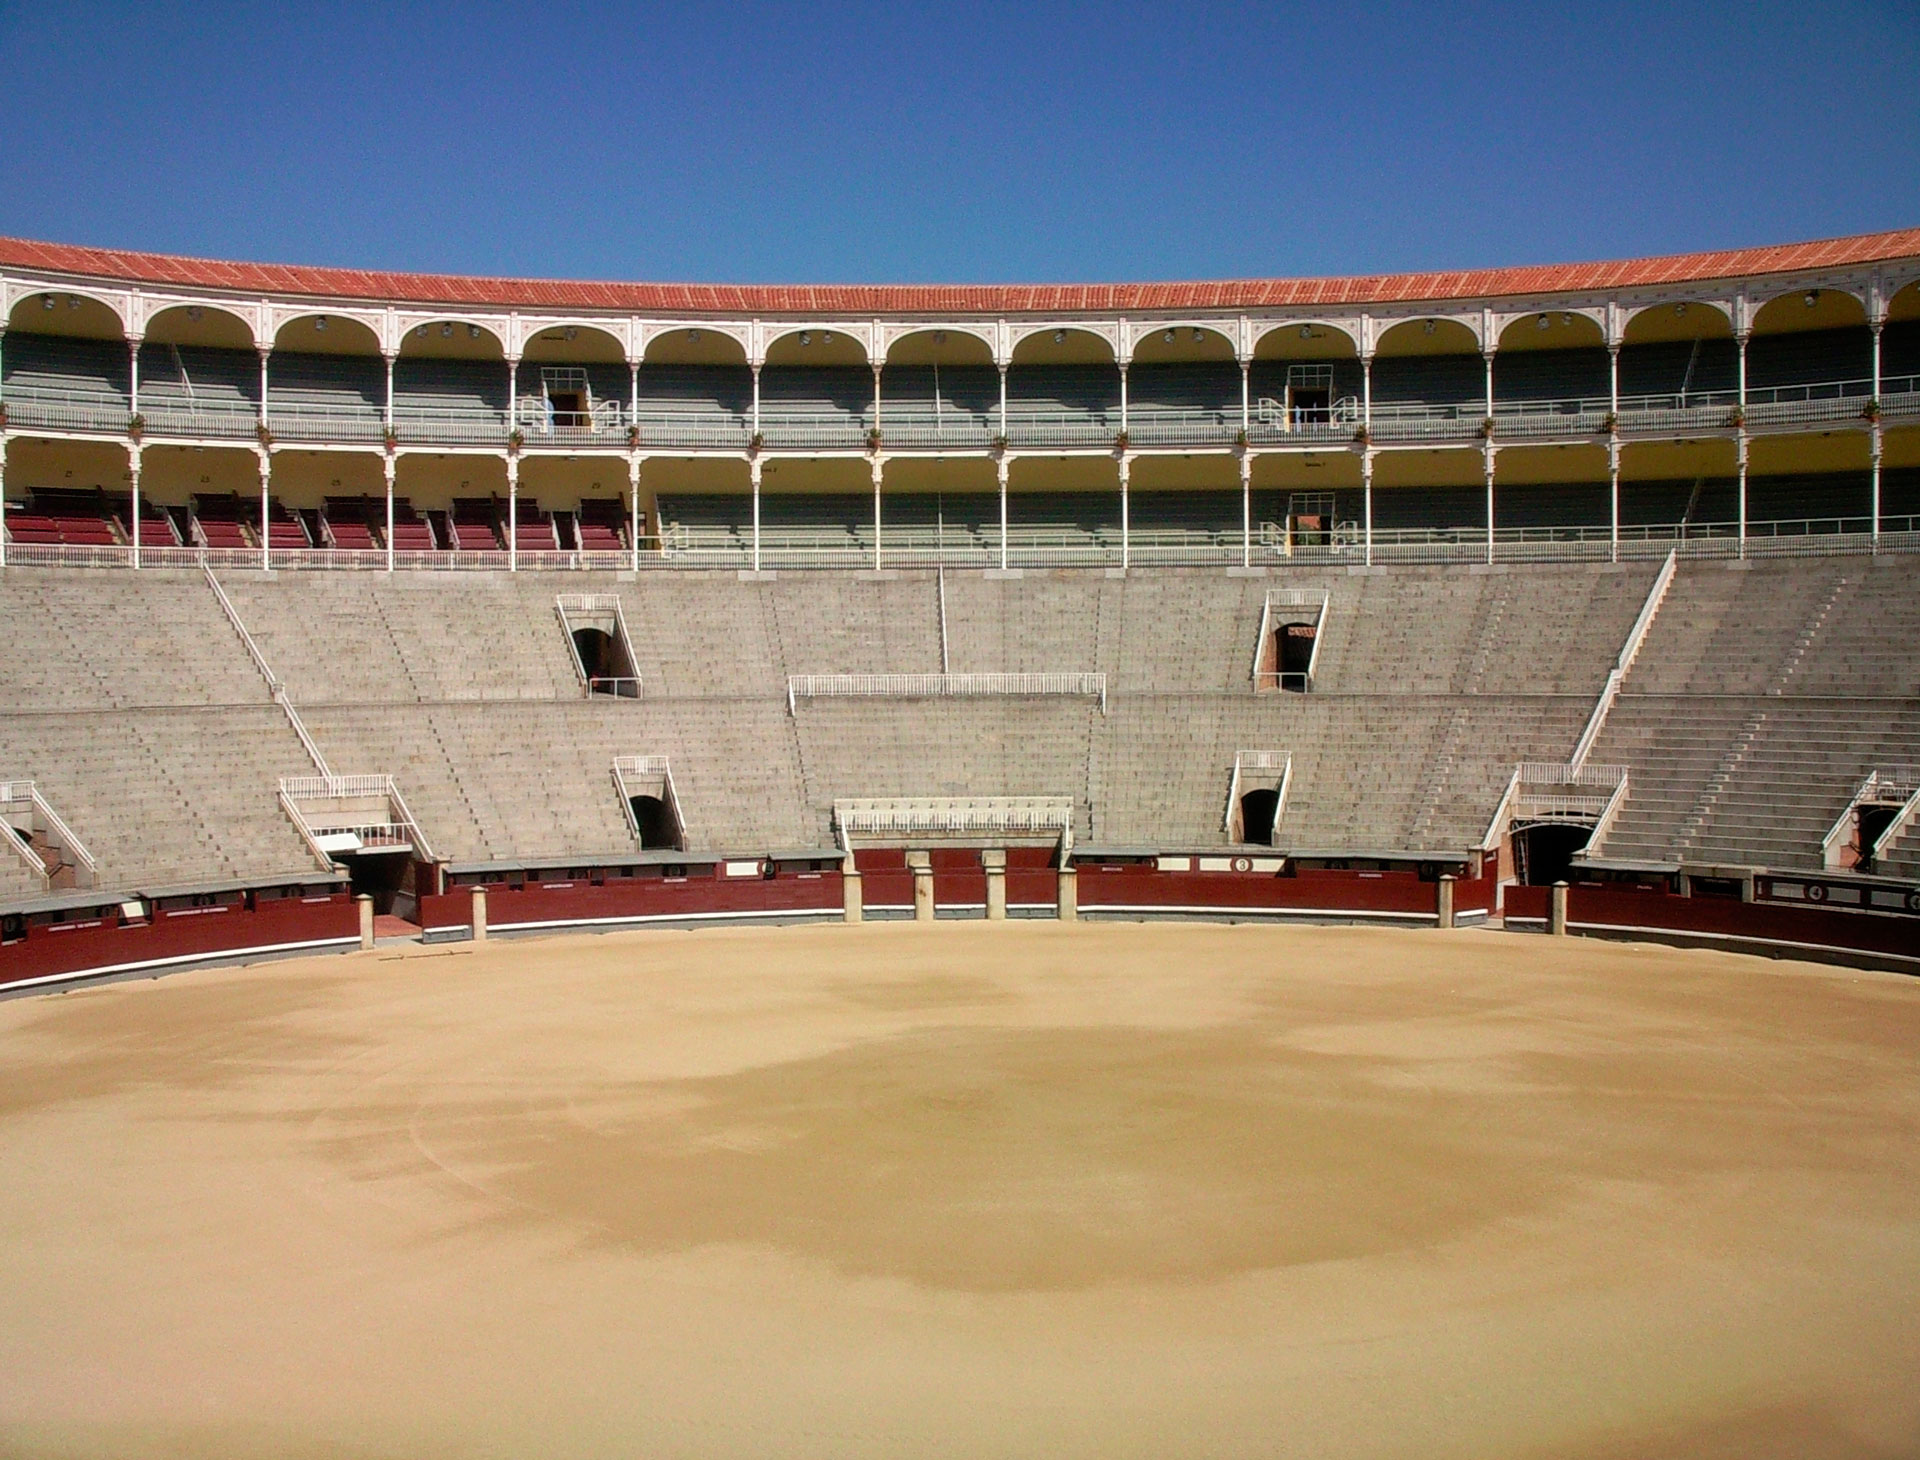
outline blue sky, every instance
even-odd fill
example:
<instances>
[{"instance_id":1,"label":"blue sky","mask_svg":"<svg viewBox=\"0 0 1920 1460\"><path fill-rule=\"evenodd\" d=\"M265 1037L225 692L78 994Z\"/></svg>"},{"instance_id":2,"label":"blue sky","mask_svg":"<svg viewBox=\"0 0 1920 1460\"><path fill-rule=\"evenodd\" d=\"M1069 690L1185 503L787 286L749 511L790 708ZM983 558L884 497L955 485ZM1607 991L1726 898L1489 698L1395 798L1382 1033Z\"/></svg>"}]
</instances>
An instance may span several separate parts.
<instances>
[{"instance_id":1,"label":"blue sky","mask_svg":"<svg viewBox=\"0 0 1920 1460\"><path fill-rule=\"evenodd\" d=\"M1773 242L1920 224L1920 3L1593 6L1558 15L1533 5L1229 6L970 5L591 7L539 6L118 6L0 1L7 134L0 150L0 233L235 258L469 272L716 281L1024 281L1316 274L1570 260Z\"/></svg>"}]
</instances>

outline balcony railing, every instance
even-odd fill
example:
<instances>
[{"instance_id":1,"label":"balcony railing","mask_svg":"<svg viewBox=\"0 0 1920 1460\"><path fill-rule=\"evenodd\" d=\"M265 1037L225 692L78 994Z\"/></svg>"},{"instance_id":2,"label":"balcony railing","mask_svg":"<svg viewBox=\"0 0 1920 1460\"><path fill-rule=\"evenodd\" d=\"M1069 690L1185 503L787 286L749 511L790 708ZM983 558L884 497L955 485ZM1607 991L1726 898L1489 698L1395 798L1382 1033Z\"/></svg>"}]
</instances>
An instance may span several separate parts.
<instances>
[{"instance_id":1,"label":"balcony railing","mask_svg":"<svg viewBox=\"0 0 1920 1460\"><path fill-rule=\"evenodd\" d=\"M526 448L625 450L633 428L641 448L745 450L753 430L751 414L715 409L630 411L616 401L590 414L519 410L519 425ZM129 397L116 391L11 380L4 391L9 427L125 435L131 414ZM1872 381L1856 379L1749 388L1744 411L1748 427L1765 429L1863 420L1872 396ZM287 442L378 443L385 433L384 408L363 398L317 399L309 392L290 399L270 390L266 420L273 438ZM932 409L923 401L883 404L879 419L886 448L985 450L1001 429L998 410ZM1737 423L1738 392L1715 390L1621 396L1617 424L1628 435L1678 435L1726 431ZM1468 441L1479 436L1488 417L1484 399L1437 401L1374 400L1370 433L1377 442ZM1227 446L1235 442L1243 420L1237 401L1214 406L1139 406L1128 411L1128 438L1135 447ZM402 397L395 403L394 426L402 445L479 445L505 449L507 413L477 404L439 407ZM1014 448L1111 448L1122 428L1117 404L1082 410L1028 407L1012 402L1005 425ZM1495 399L1492 416L1497 439L1594 436L1603 430L1613 403L1602 395L1548 400ZM147 434L172 438L237 440L252 437L258 420L250 403L237 400L184 400L171 395L140 403ZM1357 400L1344 397L1329 406L1288 411L1267 400L1248 422L1249 440L1257 446L1351 443L1366 416ZM760 428L768 448L794 450L854 450L866 446L873 412L762 408ZM1920 375L1883 377L1878 404L1883 416L1902 420L1920 417Z\"/></svg>"}]
</instances>

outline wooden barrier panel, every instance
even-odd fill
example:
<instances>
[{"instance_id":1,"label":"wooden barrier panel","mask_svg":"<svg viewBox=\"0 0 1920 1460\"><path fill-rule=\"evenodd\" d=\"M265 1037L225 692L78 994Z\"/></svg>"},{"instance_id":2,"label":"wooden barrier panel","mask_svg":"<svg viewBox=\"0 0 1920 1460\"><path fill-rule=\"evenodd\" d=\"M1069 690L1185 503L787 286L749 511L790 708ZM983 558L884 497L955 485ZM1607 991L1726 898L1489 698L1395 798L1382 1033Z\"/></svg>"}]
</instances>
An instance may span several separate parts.
<instances>
[{"instance_id":1,"label":"wooden barrier panel","mask_svg":"<svg viewBox=\"0 0 1920 1460\"><path fill-rule=\"evenodd\" d=\"M1154 862L1107 863L1079 862L1079 905L1084 912L1273 912L1300 915L1365 915L1412 921L1433 921L1436 905L1436 885L1411 871L1303 870L1291 877L1268 872L1163 870ZM1478 882L1459 885L1477 890ZM1482 903L1470 900L1465 906L1476 907Z\"/></svg>"},{"instance_id":2,"label":"wooden barrier panel","mask_svg":"<svg viewBox=\"0 0 1920 1460\"><path fill-rule=\"evenodd\" d=\"M201 906L158 908L149 919L128 921L118 909L48 923L28 922L24 936L0 945L0 985L160 967L228 954L257 953L358 944L358 915L350 891L279 898L239 892L205 900Z\"/></svg>"},{"instance_id":3,"label":"wooden barrier panel","mask_svg":"<svg viewBox=\"0 0 1920 1460\"><path fill-rule=\"evenodd\" d=\"M678 877L656 876L558 881L488 884L488 926L493 931L628 922L720 919L728 917L843 913L842 875L838 870L749 877L701 876ZM430 933L467 928L470 887L456 886L444 894L422 898L423 927Z\"/></svg>"}]
</instances>

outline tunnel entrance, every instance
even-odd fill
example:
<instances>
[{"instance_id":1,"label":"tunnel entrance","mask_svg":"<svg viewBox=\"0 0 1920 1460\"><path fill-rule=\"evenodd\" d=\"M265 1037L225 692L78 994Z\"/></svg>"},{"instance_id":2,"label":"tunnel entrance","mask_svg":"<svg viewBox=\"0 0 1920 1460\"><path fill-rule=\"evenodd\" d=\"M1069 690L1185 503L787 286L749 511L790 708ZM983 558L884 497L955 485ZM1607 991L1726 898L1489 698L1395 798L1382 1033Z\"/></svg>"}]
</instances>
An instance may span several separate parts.
<instances>
[{"instance_id":1,"label":"tunnel entrance","mask_svg":"<svg viewBox=\"0 0 1920 1460\"><path fill-rule=\"evenodd\" d=\"M642 849L679 848L679 828L672 809L663 798L648 794L632 796L629 801L638 842Z\"/></svg>"},{"instance_id":2,"label":"tunnel entrance","mask_svg":"<svg viewBox=\"0 0 1920 1460\"><path fill-rule=\"evenodd\" d=\"M411 855L406 852L359 852L340 858L348 871L352 894L370 896L375 913L411 916L414 903L407 886Z\"/></svg>"},{"instance_id":3,"label":"tunnel entrance","mask_svg":"<svg viewBox=\"0 0 1920 1460\"><path fill-rule=\"evenodd\" d=\"M1305 622L1283 624L1278 630L1275 649L1278 666L1278 684L1283 691L1307 692L1317 634L1317 624Z\"/></svg>"},{"instance_id":4,"label":"tunnel entrance","mask_svg":"<svg viewBox=\"0 0 1920 1460\"><path fill-rule=\"evenodd\" d=\"M1280 802L1279 792L1272 788L1260 787L1248 791L1240 797L1241 841L1265 845L1272 845Z\"/></svg>"},{"instance_id":5,"label":"tunnel entrance","mask_svg":"<svg viewBox=\"0 0 1920 1460\"><path fill-rule=\"evenodd\" d=\"M1585 848L1592 834L1593 827L1584 823L1552 821L1514 827L1512 835L1516 879L1525 886L1546 886L1567 878L1573 857Z\"/></svg>"}]
</instances>

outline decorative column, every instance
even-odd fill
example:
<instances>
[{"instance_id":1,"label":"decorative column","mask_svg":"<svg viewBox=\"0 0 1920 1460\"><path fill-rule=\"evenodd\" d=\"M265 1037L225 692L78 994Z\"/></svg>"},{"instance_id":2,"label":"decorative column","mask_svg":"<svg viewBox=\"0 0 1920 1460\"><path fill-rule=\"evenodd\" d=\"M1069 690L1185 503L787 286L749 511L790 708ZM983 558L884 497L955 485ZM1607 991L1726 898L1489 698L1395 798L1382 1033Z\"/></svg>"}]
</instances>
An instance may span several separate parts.
<instances>
[{"instance_id":1,"label":"decorative column","mask_svg":"<svg viewBox=\"0 0 1920 1460\"><path fill-rule=\"evenodd\" d=\"M637 359L629 360L630 379L629 427L633 432L638 430L638 407L639 403L638 374L640 363Z\"/></svg>"},{"instance_id":2,"label":"decorative column","mask_svg":"<svg viewBox=\"0 0 1920 1460\"><path fill-rule=\"evenodd\" d=\"M872 367L874 380L873 403L873 423L874 441L878 442L881 438L882 382L882 364L876 363Z\"/></svg>"},{"instance_id":3,"label":"decorative column","mask_svg":"<svg viewBox=\"0 0 1920 1460\"><path fill-rule=\"evenodd\" d=\"M1738 556L1743 559L1747 556L1749 439L1743 424L1739 431L1736 443L1738 480Z\"/></svg>"},{"instance_id":4,"label":"decorative column","mask_svg":"<svg viewBox=\"0 0 1920 1460\"><path fill-rule=\"evenodd\" d=\"M1123 573L1130 567L1130 506L1129 493L1130 457L1124 452L1118 457L1118 470L1120 491L1122 566Z\"/></svg>"},{"instance_id":5,"label":"decorative column","mask_svg":"<svg viewBox=\"0 0 1920 1460\"><path fill-rule=\"evenodd\" d=\"M1008 496L1010 464L1003 450L996 457L996 469L999 497L999 566L1004 573L1009 567L1008 530Z\"/></svg>"},{"instance_id":6,"label":"decorative column","mask_svg":"<svg viewBox=\"0 0 1920 1460\"><path fill-rule=\"evenodd\" d=\"M1375 452L1369 445L1362 453L1364 534L1363 541L1363 559L1366 566L1373 566L1373 475Z\"/></svg>"},{"instance_id":7,"label":"decorative column","mask_svg":"<svg viewBox=\"0 0 1920 1460\"><path fill-rule=\"evenodd\" d=\"M1008 365L1001 362L998 367L999 385L999 416L1000 426L999 433L1003 441L1009 440L1008 407Z\"/></svg>"},{"instance_id":8,"label":"decorative column","mask_svg":"<svg viewBox=\"0 0 1920 1460\"><path fill-rule=\"evenodd\" d=\"M269 361L272 350L272 345L256 347L260 362L259 380L260 387L259 424L263 430L268 427L269 421Z\"/></svg>"},{"instance_id":9,"label":"decorative column","mask_svg":"<svg viewBox=\"0 0 1920 1460\"><path fill-rule=\"evenodd\" d=\"M1239 455L1239 467L1243 512L1243 568L1251 567L1251 472L1252 458L1250 450L1243 447Z\"/></svg>"},{"instance_id":10,"label":"decorative column","mask_svg":"<svg viewBox=\"0 0 1920 1460\"><path fill-rule=\"evenodd\" d=\"M395 355L390 352L383 352L383 358L385 379L384 426L386 434L391 437L395 429Z\"/></svg>"},{"instance_id":11,"label":"decorative column","mask_svg":"<svg viewBox=\"0 0 1920 1460\"><path fill-rule=\"evenodd\" d=\"M1874 554L1879 552L1882 527L1882 464L1883 438L1880 403L1882 384L1882 330L1885 319L1877 319L1871 324L1872 364L1869 426L1870 430L1871 500L1870 545Z\"/></svg>"},{"instance_id":12,"label":"decorative column","mask_svg":"<svg viewBox=\"0 0 1920 1460\"><path fill-rule=\"evenodd\" d=\"M762 463L757 451L749 457L749 465L752 501L752 571L757 574L761 571L761 509Z\"/></svg>"},{"instance_id":13,"label":"decorative column","mask_svg":"<svg viewBox=\"0 0 1920 1460\"><path fill-rule=\"evenodd\" d=\"M1374 356L1374 349L1370 345L1361 356L1363 375L1363 427L1371 438L1371 367Z\"/></svg>"},{"instance_id":14,"label":"decorative column","mask_svg":"<svg viewBox=\"0 0 1920 1460\"><path fill-rule=\"evenodd\" d=\"M506 431L510 434L517 426L517 377L519 356L510 354L506 358L508 392L507 397Z\"/></svg>"},{"instance_id":15,"label":"decorative column","mask_svg":"<svg viewBox=\"0 0 1920 1460\"><path fill-rule=\"evenodd\" d=\"M127 339L130 350L130 415L137 417L140 413L139 394L140 381L139 354L143 337L139 334L129 332Z\"/></svg>"},{"instance_id":16,"label":"decorative column","mask_svg":"<svg viewBox=\"0 0 1920 1460\"><path fill-rule=\"evenodd\" d=\"M519 454L510 449L506 458L509 493L509 531L508 536L509 572L517 572L517 498L519 475Z\"/></svg>"},{"instance_id":17,"label":"decorative column","mask_svg":"<svg viewBox=\"0 0 1920 1460\"><path fill-rule=\"evenodd\" d=\"M1241 386L1241 411L1242 417L1241 432L1244 438L1250 440L1251 417L1250 412L1250 359L1241 359L1240 364Z\"/></svg>"},{"instance_id":18,"label":"decorative column","mask_svg":"<svg viewBox=\"0 0 1920 1460\"><path fill-rule=\"evenodd\" d=\"M760 378L762 366L758 361L751 366L752 386L750 444L758 443L762 433L761 416L761 395Z\"/></svg>"},{"instance_id":19,"label":"decorative column","mask_svg":"<svg viewBox=\"0 0 1920 1460\"><path fill-rule=\"evenodd\" d=\"M130 443L128 448L129 462L129 478L131 489L132 567L137 571L141 565L142 494L141 488L142 450L138 443Z\"/></svg>"},{"instance_id":20,"label":"decorative column","mask_svg":"<svg viewBox=\"0 0 1920 1460\"><path fill-rule=\"evenodd\" d=\"M1618 563L1619 557L1620 527L1620 447L1617 435L1610 433L1607 445L1609 468L1610 506L1610 552L1609 561Z\"/></svg>"},{"instance_id":21,"label":"decorative column","mask_svg":"<svg viewBox=\"0 0 1920 1460\"><path fill-rule=\"evenodd\" d=\"M397 454L389 448L383 455L383 472L385 484L385 513L386 570L390 575L395 569L394 527L395 523L395 487L397 471Z\"/></svg>"},{"instance_id":22,"label":"decorative column","mask_svg":"<svg viewBox=\"0 0 1920 1460\"><path fill-rule=\"evenodd\" d=\"M631 569L636 575L639 570L640 546L640 524L639 491L642 466L642 458L637 452L628 457L628 469L630 488L630 545Z\"/></svg>"},{"instance_id":23,"label":"decorative column","mask_svg":"<svg viewBox=\"0 0 1920 1460\"><path fill-rule=\"evenodd\" d=\"M874 568L876 572L880 571L882 563L881 535L882 531L882 515L881 511L883 463L877 452L872 458L871 469L874 498Z\"/></svg>"},{"instance_id":24,"label":"decorative column","mask_svg":"<svg viewBox=\"0 0 1920 1460\"><path fill-rule=\"evenodd\" d=\"M1121 418L1120 431L1123 436L1129 435L1129 411L1128 366L1125 360L1118 363L1120 387L1120 414Z\"/></svg>"},{"instance_id":25,"label":"decorative column","mask_svg":"<svg viewBox=\"0 0 1920 1460\"><path fill-rule=\"evenodd\" d=\"M271 572L270 525L270 486L271 450L263 445L259 452L260 486L260 524L262 567L263 572Z\"/></svg>"},{"instance_id":26,"label":"decorative column","mask_svg":"<svg viewBox=\"0 0 1920 1460\"><path fill-rule=\"evenodd\" d=\"M1489 440L1483 447L1483 470L1485 483L1487 544L1485 561L1489 564L1494 563L1495 521L1494 496L1495 448Z\"/></svg>"}]
</instances>

